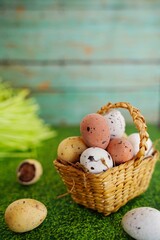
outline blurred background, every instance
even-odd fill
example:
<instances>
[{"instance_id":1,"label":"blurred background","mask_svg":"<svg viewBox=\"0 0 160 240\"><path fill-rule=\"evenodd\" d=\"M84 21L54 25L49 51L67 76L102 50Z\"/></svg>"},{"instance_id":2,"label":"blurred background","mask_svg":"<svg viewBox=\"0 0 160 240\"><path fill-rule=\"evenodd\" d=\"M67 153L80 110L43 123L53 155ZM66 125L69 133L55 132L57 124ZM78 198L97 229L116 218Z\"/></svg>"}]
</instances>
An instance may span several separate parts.
<instances>
[{"instance_id":1,"label":"blurred background","mask_svg":"<svg viewBox=\"0 0 160 240\"><path fill-rule=\"evenodd\" d=\"M85 114L98 111L100 107L109 102L127 101L140 109L148 122L158 124L159 120L160 64L160 1L152 0L137 0L133 1L123 0L92 0L83 0L79 1L69 0L38 0L17 0L13 1L7 0L0 0L0 77L5 81L10 83L13 88L29 88L31 91L31 96L35 97L40 106L40 115L46 122L52 125L77 125Z\"/></svg>"},{"instance_id":2,"label":"blurred background","mask_svg":"<svg viewBox=\"0 0 160 240\"><path fill-rule=\"evenodd\" d=\"M160 150L159 138L160 134L160 107L160 0L0 0L0 188L2 193L0 199L0 239L10 240L43 239L83 239L128 239L120 224L121 218L130 208L142 206L151 206L160 210L160 162L158 162L150 187L146 194L132 201L118 213L106 218L96 215L77 205L72 201L58 173L53 165L53 160L59 158L57 149L61 141L71 136L80 136L79 125L84 116L90 113L96 112L104 105L109 102L125 101L140 109L146 120L149 134L155 148ZM9 204L17 199L30 197L42 202L47 206L48 212L47 221L39 228L34 231L18 235L10 231L4 221L4 211ZM39 182L32 186L21 186L17 180L17 168L23 159L37 159L43 166L43 175ZM135 132L133 122L129 114L124 111L128 135ZM15 92L6 87L8 82ZM126 176L124 186L131 186L131 180L126 185ZM119 199L119 191L115 190L117 199ZM122 188L122 181L115 186ZM36 99L37 105L30 100ZM36 115L39 106L40 115ZM74 191L74 182L70 192ZM136 172L143 173L138 170L136 163ZM5 84L1 86L1 79ZM88 186L94 187L89 182ZM127 196L128 191L124 190Z\"/></svg>"}]
</instances>

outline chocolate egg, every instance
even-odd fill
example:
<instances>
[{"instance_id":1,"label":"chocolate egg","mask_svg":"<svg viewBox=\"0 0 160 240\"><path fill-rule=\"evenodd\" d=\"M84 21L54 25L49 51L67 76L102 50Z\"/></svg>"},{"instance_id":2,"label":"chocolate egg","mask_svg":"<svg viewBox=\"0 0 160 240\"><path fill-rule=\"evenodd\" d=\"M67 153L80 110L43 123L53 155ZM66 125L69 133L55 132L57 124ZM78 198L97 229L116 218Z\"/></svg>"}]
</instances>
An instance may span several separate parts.
<instances>
[{"instance_id":1,"label":"chocolate egg","mask_svg":"<svg viewBox=\"0 0 160 240\"><path fill-rule=\"evenodd\" d=\"M80 124L80 131L84 141L88 147L97 147L105 149L107 146L109 142L110 138L110 133L109 128L104 117L102 115L95 113L91 113L93 114L89 114L83 118Z\"/></svg>"},{"instance_id":2,"label":"chocolate egg","mask_svg":"<svg viewBox=\"0 0 160 240\"><path fill-rule=\"evenodd\" d=\"M131 143L125 138L114 138L113 140L112 138L107 148L107 150L110 154L113 160L117 165L128 161L132 159L133 157L133 147Z\"/></svg>"},{"instance_id":3,"label":"chocolate egg","mask_svg":"<svg viewBox=\"0 0 160 240\"><path fill-rule=\"evenodd\" d=\"M125 120L123 116L120 111L116 110L117 109L113 109L111 110L104 115L104 117L106 120L109 127L111 138L111 139L114 138L118 138L122 137L125 132Z\"/></svg>"},{"instance_id":4,"label":"chocolate egg","mask_svg":"<svg viewBox=\"0 0 160 240\"><path fill-rule=\"evenodd\" d=\"M17 179L20 184L25 185L30 185L36 183L40 178L43 172L43 170L42 166L40 162L34 159L25 159L27 160L23 160L19 165L17 169Z\"/></svg>"},{"instance_id":5,"label":"chocolate egg","mask_svg":"<svg viewBox=\"0 0 160 240\"><path fill-rule=\"evenodd\" d=\"M94 173L99 173L107 171L109 168L113 167L113 163L112 158L109 153L105 150L101 148L95 147L91 147L87 149L82 153L82 154L80 158L80 162L89 172Z\"/></svg>"}]
</instances>

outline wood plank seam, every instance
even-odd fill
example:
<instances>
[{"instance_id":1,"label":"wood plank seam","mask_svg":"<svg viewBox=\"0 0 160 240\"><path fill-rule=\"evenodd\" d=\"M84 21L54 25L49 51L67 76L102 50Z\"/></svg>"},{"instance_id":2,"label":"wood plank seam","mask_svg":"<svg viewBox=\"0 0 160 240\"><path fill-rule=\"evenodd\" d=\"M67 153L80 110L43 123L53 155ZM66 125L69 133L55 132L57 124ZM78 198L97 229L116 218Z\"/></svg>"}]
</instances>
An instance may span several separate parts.
<instances>
[{"instance_id":1,"label":"wood plank seam","mask_svg":"<svg viewBox=\"0 0 160 240\"><path fill-rule=\"evenodd\" d=\"M19 65L29 65L34 66L57 65L63 66L66 65L106 65L110 64L115 65L154 65L160 65L160 57L159 59L154 58L156 59L104 59L98 60L86 59L88 60L82 59L84 60L78 59L65 59L49 60L45 60L23 59L19 60L15 59L9 60L11 59L0 59L0 65L4 66Z\"/></svg>"}]
</instances>

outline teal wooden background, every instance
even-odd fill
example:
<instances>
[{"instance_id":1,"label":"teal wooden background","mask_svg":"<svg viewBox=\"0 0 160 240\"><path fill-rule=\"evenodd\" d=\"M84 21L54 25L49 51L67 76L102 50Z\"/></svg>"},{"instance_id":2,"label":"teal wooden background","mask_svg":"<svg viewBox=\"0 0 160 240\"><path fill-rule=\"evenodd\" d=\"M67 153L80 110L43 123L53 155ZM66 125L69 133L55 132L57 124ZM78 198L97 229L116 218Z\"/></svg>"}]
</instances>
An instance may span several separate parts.
<instances>
[{"instance_id":1,"label":"teal wooden background","mask_svg":"<svg viewBox=\"0 0 160 240\"><path fill-rule=\"evenodd\" d=\"M84 115L88 113L97 111L100 107L109 101L115 102L120 101L127 101L140 109L148 122L158 123L159 119L160 63L160 1L153 0L137 0L133 1L125 0L96 0L82 0L54 1L30 0L26 1L22 0L0 0L0 75L3 80L10 82L13 87L29 87L31 90L31 95L36 98L41 107L41 116L49 123L54 125L61 124L78 124ZM129 122L129 116L126 116Z\"/></svg>"}]
</instances>

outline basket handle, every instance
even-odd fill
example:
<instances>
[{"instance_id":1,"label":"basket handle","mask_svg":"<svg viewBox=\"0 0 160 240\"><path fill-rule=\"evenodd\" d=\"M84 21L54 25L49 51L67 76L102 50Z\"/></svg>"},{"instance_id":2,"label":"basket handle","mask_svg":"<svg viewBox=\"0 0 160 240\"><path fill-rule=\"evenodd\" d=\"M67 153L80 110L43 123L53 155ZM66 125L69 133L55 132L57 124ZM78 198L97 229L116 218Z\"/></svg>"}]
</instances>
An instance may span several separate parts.
<instances>
[{"instance_id":1,"label":"basket handle","mask_svg":"<svg viewBox=\"0 0 160 240\"><path fill-rule=\"evenodd\" d=\"M109 110L113 108L123 108L128 110L138 131L140 136L139 152L137 154L134 158L136 161L137 159L141 160L143 159L145 155L145 151L147 148L146 143L148 139L149 136L146 130L147 128L146 123L144 118L138 109L132 106L130 103L126 102L110 103L109 101L109 103L101 107L101 109L96 112L100 114L105 114Z\"/></svg>"}]
</instances>

